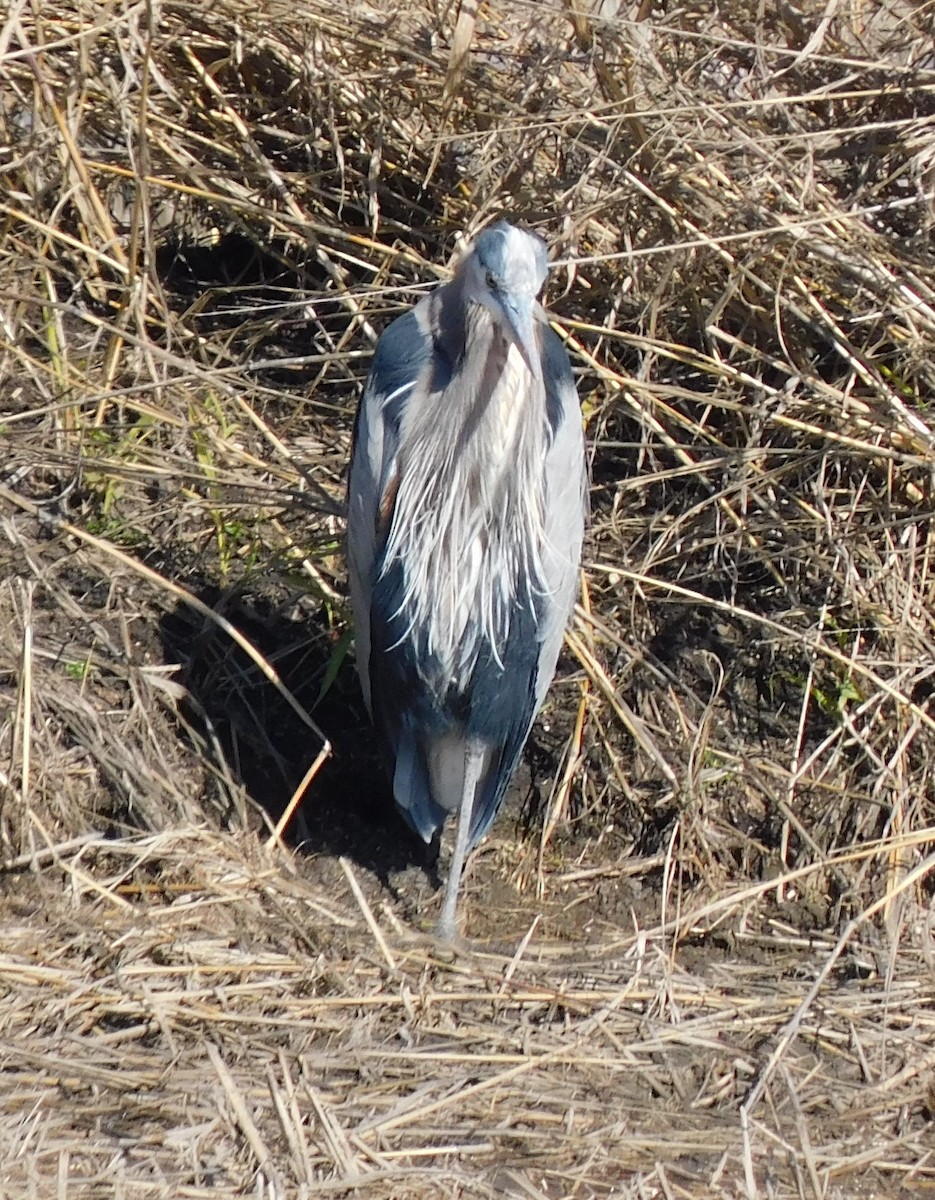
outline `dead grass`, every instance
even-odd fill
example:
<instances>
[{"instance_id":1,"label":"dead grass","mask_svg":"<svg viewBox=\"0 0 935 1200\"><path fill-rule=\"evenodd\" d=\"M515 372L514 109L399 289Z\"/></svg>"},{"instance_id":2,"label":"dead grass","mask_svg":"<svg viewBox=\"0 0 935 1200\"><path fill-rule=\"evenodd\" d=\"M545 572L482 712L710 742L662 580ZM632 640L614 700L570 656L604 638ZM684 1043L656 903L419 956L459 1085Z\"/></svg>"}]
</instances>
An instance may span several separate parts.
<instances>
[{"instance_id":1,"label":"dead grass","mask_svg":"<svg viewBox=\"0 0 935 1200\"><path fill-rule=\"evenodd\" d=\"M933 1007L932 404L935 387L935 7L901 0L784 6L780 17L728 2L713 15L623 7L614 20L539 4L456 8L379 4L14 4L0 20L0 889L0 1191L21 1196L749 1197L911 1196L932 1187ZM473 868L465 911L478 954L448 963L419 934L436 901L382 788L349 662L340 547L343 479L352 413L376 333L446 263L456 236L503 211L544 231L557 252L550 301L577 365L594 471L587 588L559 683L528 758L532 803L503 817ZM299 788L304 802L281 844L273 826Z\"/></svg>"}]
</instances>

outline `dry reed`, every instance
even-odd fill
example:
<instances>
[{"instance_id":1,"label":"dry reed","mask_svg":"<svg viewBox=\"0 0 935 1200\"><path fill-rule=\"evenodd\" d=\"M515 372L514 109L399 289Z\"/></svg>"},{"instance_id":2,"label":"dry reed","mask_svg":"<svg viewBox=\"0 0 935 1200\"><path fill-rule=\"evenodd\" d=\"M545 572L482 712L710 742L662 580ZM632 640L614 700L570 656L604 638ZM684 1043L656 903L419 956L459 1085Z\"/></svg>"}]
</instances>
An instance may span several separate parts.
<instances>
[{"instance_id":1,"label":"dry reed","mask_svg":"<svg viewBox=\"0 0 935 1200\"><path fill-rule=\"evenodd\" d=\"M935 8L908 0L682 9L635 5L344 3L13 3L0 16L0 994L0 1193L27 1196L712 1197L916 1196L935 1185L932 865L935 836L931 523L935 368ZM468 878L466 914L478 953L449 961L417 932L435 901L383 793L349 663L340 543L343 477L354 405L378 329L443 271L456 239L502 211L543 231L556 251L549 301L578 370L594 478L585 593L555 693L527 760L533 802L504 816Z\"/></svg>"}]
</instances>

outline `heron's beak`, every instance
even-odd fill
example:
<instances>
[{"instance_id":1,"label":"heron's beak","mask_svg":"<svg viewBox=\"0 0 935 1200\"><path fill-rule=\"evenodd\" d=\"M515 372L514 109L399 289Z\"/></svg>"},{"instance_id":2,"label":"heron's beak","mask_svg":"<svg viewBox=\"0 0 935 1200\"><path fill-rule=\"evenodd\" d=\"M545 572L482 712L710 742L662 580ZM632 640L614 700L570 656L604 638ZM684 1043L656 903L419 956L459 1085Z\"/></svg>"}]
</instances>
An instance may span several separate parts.
<instances>
[{"instance_id":1,"label":"heron's beak","mask_svg":"<svg viewBox=\"0 0 935 1200\"><path fill-rule=\"evenodd\" d=\"M534 306L521 298L501 295L500 300L501 306L507 322L512 339L522 355L531 373L535 375L539 366L539 352L536 339L534 320Z\"/></svg>"}]
</instances>

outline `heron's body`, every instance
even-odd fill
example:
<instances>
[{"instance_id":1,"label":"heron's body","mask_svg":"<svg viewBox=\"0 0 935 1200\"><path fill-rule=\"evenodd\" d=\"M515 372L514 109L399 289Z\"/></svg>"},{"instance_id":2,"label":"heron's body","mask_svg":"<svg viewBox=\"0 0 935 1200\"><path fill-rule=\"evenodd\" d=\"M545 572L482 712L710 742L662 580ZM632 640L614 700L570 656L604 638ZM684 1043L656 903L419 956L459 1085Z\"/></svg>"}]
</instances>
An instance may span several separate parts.
<instances>
[{"instance_id":1,"label":"heron's body","mask_svg":"<svg viewBox=\"0 0 935 1200\"><path fill-rule=\"evenodd\" d=\"M392 757L394 798L415 831L430 842L451 811L461 814L441 931L453 935L456 897L464 853L482 837L494 818L552 676L576 590L585 508L585 473L580 411L568 357L535 300L545 275L545 246L540 240L502 223L483 234L454 277L389 326L380 340L358 415L349 489L349 567L357 634L358 665L366 701Z\"/></svg>"}]
</instances>

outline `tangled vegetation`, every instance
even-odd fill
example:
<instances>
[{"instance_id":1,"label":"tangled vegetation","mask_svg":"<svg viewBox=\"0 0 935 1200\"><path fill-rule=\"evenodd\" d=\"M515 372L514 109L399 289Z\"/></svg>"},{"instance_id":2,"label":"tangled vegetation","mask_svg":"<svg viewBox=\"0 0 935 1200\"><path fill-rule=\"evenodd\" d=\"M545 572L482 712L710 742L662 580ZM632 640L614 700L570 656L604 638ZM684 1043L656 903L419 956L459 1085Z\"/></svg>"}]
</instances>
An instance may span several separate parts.
<instances>
[{"instance_id":1,"label":"tangled vegetation","mask_svg":"<svg viewBox=\"0 0 935 1200\"><path fill-rule=\"evenodd\" d=\"M795 1197L907 1196L935 1181L930 1149L935 1055L933 498L935 354L935 6L928 2L672 5L400 2L13 2L0 17L0 1055L0 1179L17 1194L74 1197L278 1196ZM432 876L392 809L355 684L342 559L343 493L354 408L378 331L445 271L459 240L501 214L541 231L554 251L547 302L577 370L593 482L582 601L516 796L468 873L464 910L477 955L450 963L420 934L437 905Z\"/></svg>"}]
</instances>

